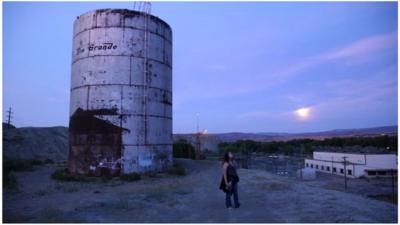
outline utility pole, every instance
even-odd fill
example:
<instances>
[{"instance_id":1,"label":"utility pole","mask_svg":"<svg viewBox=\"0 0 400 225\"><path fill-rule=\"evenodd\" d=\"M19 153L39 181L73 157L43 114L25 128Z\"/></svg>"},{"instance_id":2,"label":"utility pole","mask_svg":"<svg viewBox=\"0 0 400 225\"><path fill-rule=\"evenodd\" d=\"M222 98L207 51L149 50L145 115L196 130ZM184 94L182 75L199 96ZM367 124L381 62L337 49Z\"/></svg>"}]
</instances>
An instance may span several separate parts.
<instances>
[{"instance_id":1,"label":"utility pole","mask_svg":"<svg viewBox=\"0 0 400 225\"><path fill-rule=\"evenodd\" d=\"M7 112L8 114L7 118L8 116L7 123L7 127L10 128L11 127L11 123L12 113L13 113L11 108L11 106Z\"/></svg>"},{"instance_id":2,"label":"utility pole","mask_svg":"<svg viewBox=\"0 0 400 225\"><path fill-rule=\"evenodd\" d=\"M200 150L201 146L200 139L199 122L199 113L197 113L196 116L196 139L195 143L196 147L195 152L195 158L198 159L199 159L200 155Z\"/></svg>"},{"instance_id":3,"label":"utility pole","mask_svg":"<svg viewBox=\"0 0 400 225\"><path fill-rule=\"evenodd\" d=\"M343 157L344 161L344 174L345 188L345 192L347 189L347 177L346 172L347 174L346 170L347 172L346 167L346 161L347 157L345 156Z\"/></svg>"},{"instance_id":4,"label":"utility pole","mask_svg":"<svg viewBox=\"0 0 400 225\"><path fill-rule=\"evenodd\" d=\"M395 196L395 192L394 189L395 191L394 186L394 169L392 169L390 170L391 174L391 184L392 192L392 196Z\"/></svg>"}]
</instances>

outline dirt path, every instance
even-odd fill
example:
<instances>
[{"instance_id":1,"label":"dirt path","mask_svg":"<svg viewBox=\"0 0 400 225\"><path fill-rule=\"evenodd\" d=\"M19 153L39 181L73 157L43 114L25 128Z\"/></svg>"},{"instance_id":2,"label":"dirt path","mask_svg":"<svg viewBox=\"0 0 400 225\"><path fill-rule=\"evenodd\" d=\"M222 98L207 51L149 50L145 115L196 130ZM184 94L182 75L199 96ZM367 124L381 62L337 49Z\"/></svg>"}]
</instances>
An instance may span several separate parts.
<instances>
[{"instance_id":1,"label":"dirt path","mask_svg":"<svg viewBox=\"0 0 400 225\"><path fill-rule=\"evenodd\" d=\"M360 196L311 186L306 183L273 175L264 171L254 170L239 170L241 181L239 185L239 196L241 203L241 209L227 210L224 205L224 193L217 189L221 176L220 163L213 161L203 161L179 160L187 169L191 173L184 177L164 175L158 178L145 178L138 182L128 183L116 180L96 183L56 182L48 178L55 169L42 167L32 172L18 173L18 180L21 192L17 193L4 192L4 222L89 222L93 223L102 222L127 222L131 223L142 222L195 222L202 223L212 222L216 223L221 222L227 223L236 222L282 223L287 222L299 223L308 222L332 223L339 222L397 222L397 206L392 204L367 198Z\"/></svg>"}]
</instances>

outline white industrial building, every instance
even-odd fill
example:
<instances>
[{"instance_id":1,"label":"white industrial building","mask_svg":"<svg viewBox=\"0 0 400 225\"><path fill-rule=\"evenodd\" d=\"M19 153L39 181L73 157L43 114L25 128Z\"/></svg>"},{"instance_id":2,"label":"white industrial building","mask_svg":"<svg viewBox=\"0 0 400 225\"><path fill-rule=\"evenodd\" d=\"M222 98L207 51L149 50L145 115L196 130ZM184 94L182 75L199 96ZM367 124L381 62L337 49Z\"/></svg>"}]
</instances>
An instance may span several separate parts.
<instances>
[{"instance_id":1,"label":"white industrial building","mask_svg":"<svg viewBox=\"0 0 400 225\"><path fill-rule=\"evenodd\" d=\"M353 178L358 178L363 176L368 177L378 177L393 176L391 175L397 176L397 154L380 154L350 153L328 152L313 152L313 159L305 159L305 167L315 169L316 171L334 174L343 176L346 172L346 176ZM346 162L343 160L346 159Z\"/></svg>"}]
</instances>

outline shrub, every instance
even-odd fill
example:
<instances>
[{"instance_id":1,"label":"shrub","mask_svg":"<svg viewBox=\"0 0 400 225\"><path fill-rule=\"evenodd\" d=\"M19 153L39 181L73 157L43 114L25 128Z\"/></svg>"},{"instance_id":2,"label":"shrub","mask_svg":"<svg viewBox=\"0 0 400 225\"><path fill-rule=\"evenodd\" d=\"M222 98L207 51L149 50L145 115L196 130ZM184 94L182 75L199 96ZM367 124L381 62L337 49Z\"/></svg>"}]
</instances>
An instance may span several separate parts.
<instances>
[{"instance_id":1,"label":"shrub","mask_svg":"<svg viewBox=\"0 0 400 225\"><path fill-rule=\"evenodd\" d=\"M84 178L86 177L79 176L75 176L69 173L68 169L66 168L62 169L59 169L52 173L51 178L56 180L63 181L88 181Z\"/></svg>"},{"instance_id":2,"label":"shrub","mask_svg":"<svg viewBox=\"0 0 400 225\"><path fill-rule=\"evenodd\" d=\"M121 175L120 178L122 180L130 182L132 181L136 181L141 179L141 175L139 173L133 172L134 173L125 174Z\"/></svg>"},{"instance_id":3,"label":"shrub","mask_svg":"<svg viewBox=\"0 0 400 225\"><path fill-rule=\"evenodd\" d=\"M180 164L175 163L168 171L169 174L177 175L181 176L185 176L186 175L186 171L184 167Z\"/></svg>"},{"instance_id":4,"label":"shrub","mask_svg":"<svg viewBox=\"0 0 400 225\"><path fill-rule=\"evenodd\" d=\"M147 176L151 178L157 178L158 177L158 173L153 171L149 171L151 172L146 173Z\"/></svg>"},{"instance_id":5,"label":"shrub","mask_svg":"<svg viewBox=\"0 0 400 225\"><path fill-rule=\"evenodd\" d=\"M11 189L13 189L17 188L17 181L14 172L29 171L33 170L33 166L43 164L43 162L39 160L34 159L28 160L20 159L4 158L3 161L4 162L3 167L3 172L4 170L3 177L3 187Z\"/></svg>"},{"instance_id":6,"label":"shrub","mask_svg":"<svg viewBox=\"0 0 400 225\"><path fill-rule=\"evenodd\" d=\"M195 150L193 146L184 139L181 139L174 143L173 144L173 157L176 158L189 158L194 159L195 157Z\"/></svg>"},{"instance_id":7,"label":"shrub","mask_svg":"<svg viewBox=\"0 0 400 225\"><path fill-rule=\"evenodd\" d=\"M3 175L3 187L10 189L16 189L17 187L17 181L15 175L10 171L5 171Z\"/></svg>"},{"instance_id":8,"label":"shrub","mask_svg":"<svg viewBox=\"0 0 400 225\"><path fill-rule=\"evenodd\" d=\"M33 166L43 164L43 162L39 160L33 159L29 160L19 159L4 159L4 169L7 171L29 171L33 169Z\"/></svg>"},{"instance_id":9,"label":"shrub","mask_svg":"<svg viewBox=\"0 0 400 225\"><path fill-rule=\"evenodd\" d=\"M45 164L54 164L54 161L51 159L46 159L42 162Z\"/></svg>"}]
</instances>

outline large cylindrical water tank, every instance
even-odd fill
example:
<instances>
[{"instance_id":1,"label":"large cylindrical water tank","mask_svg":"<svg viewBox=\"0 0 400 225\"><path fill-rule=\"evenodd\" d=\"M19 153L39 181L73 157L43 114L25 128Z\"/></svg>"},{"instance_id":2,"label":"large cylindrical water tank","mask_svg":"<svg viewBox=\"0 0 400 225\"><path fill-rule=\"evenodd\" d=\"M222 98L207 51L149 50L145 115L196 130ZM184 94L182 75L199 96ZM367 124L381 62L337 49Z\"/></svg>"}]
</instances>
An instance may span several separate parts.
<instances>
[{"instance_id":1,"label":"large cylindrical water tank","mask_svg":"<svg viewBox=\"0 0 400 225\"><path fill-rule=\"evenodd\" d=\"M172 30L167 23L155 16L142 12L123 9L102 9L89 12L77 17L74 23L71 82L70 109L70 144L68 165L71 173L80 174L99 173L99 169L119 170L123 173L154 171L164 170L172 164Z\"/></svg>"}]
</instances>

